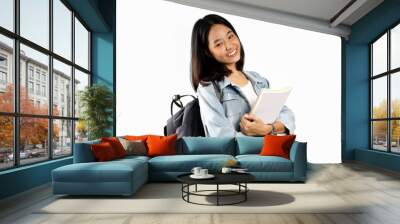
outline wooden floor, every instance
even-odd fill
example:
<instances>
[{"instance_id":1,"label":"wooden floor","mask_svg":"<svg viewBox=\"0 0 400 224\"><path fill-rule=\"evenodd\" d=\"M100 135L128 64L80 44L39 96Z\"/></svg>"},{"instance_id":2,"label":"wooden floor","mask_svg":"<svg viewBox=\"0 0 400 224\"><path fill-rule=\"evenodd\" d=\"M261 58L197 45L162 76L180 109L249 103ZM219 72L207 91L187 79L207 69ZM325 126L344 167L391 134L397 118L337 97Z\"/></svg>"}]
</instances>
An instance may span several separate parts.
<instances>
[{"instance_id":1,"label":"wooden floor","mask_svg":"<svg viewBox=\"0 0 400 224\"><path fill-rule=\"evenodd\" d=\"M29 224L72 223L92 224L96 223L113 224L127 224L131 223L146 224L155 224L159 223L166 224L195 223L202 224L231 224L244 223L248 224L271 223L302 223L306 224L319 223L365 223L400 224L400 174L387 171L357 163L346 163L344 164L319 165L311 164L308 176L308 183L316 183L335 193L349 203L353 201L360 202L367 204L361 213L353 214L242 214L129 214L34 214L35 209L53 200L55 196L52 196L50 186L44 186L8 199L0 201L0 223L25 223Z\"/></svg>"}]
</instances>

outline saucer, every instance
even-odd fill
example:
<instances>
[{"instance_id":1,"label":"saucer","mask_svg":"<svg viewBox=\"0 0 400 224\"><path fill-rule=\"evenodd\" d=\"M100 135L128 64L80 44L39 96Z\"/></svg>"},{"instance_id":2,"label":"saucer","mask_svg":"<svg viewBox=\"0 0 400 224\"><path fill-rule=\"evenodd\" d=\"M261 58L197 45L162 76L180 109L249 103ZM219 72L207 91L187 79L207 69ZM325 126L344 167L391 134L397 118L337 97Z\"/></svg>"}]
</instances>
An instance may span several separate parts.
<instances>
[{"instance_id":1,"label":"saucer","mask_svg":"<svg viewBox=\"0 0 400 224\"><path fill-rule=\"evenodd\" d=\"M203 175L196 175L192 174L191 176L190 174L190 178L197 179L210 179L215 177L215 176L211 174Z\"/></svg>"}]
</instances>

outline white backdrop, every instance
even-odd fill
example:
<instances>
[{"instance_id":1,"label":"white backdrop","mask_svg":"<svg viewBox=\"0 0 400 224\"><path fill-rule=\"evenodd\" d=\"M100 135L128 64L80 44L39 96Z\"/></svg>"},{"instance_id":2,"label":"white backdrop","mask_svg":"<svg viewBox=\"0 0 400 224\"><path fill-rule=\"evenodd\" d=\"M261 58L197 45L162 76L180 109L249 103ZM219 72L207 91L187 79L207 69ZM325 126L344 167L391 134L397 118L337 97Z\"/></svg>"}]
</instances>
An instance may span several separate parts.
<instances>
[{"instance_id":1,"label":"white backdrop","mask_svg":"<svg viewBox=\"0 0 400 224\"><path fill-rule=\"evenodd\" d=\"M341 42L339 37L260 21L181 5L161 0L134 1L126 0L117 0L117 135L134 134L163 134L163 127L170 116L170 102L173 94L194 94L189 80L190 70L190 42L192 27L199 18L211 13L220 14L233 24L241 40L245 51L245 70L256 71L268 79L272 87L292 86L294 89L289 97L286 105L294 111L296 118L296 140L308 142L308 161L312 163L336 163L341 162L341 57Z\"/></svg>"}]
</instances>

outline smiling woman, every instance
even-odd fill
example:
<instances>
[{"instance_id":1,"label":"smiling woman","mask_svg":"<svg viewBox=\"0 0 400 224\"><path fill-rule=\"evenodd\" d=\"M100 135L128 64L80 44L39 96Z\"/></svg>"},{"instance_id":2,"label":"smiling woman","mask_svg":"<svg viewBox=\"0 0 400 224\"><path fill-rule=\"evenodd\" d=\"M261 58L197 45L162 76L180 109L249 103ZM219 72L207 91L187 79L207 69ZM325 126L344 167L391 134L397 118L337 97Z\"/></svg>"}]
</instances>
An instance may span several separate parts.
<instances>
[{"instance_id":1,"label":"smiling woman","mask_svg":"<svg viewBox=\"0 0 400 224\"><path fill-rule=\"evenodd\" d=\"M191 47L192 51L191 63L192 69L192 84L197 92L204 129L206 136L214 137L231 136L263 136L269 134L278 132L293 133L295 128L294 113L286 106L282 108L277 119L272 123L266 124L259 118L254 115L248 114L262 88L269 88L269 81L255 72L247 72L243 71L244 59L244 50L237 33L233 26L225 19L219 15L211 14L199 20L195 23L192 33L192 43ZM210 82L215 82L218 86L223 96L221 100L214 92L214 88L210 86Z\"/></svg>"}]
</instances>

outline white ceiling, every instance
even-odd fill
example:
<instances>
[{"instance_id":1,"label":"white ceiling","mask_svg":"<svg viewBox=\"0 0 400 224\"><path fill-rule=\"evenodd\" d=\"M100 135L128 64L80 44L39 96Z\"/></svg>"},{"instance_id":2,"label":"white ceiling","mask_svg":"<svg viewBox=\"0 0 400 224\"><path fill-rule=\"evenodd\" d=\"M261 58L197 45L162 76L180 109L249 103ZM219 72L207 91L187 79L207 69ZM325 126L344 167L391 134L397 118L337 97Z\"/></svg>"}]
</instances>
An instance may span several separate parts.
<instances>
[{"instance_id":1,"label":"white ceiling","mask_svg":"<svg viewBox=\"0 0 400 224\"><path fill-rule=\"evenodd\" d=\"M380 4L384 0L166 0L181 4L210 10L225 13L256 19L268 22L300 28L339 36L347 38L350 34L351 30L351 26L363 16ZM341 10L347 6L347 10Z\"/></svg>"}]
</instances>

